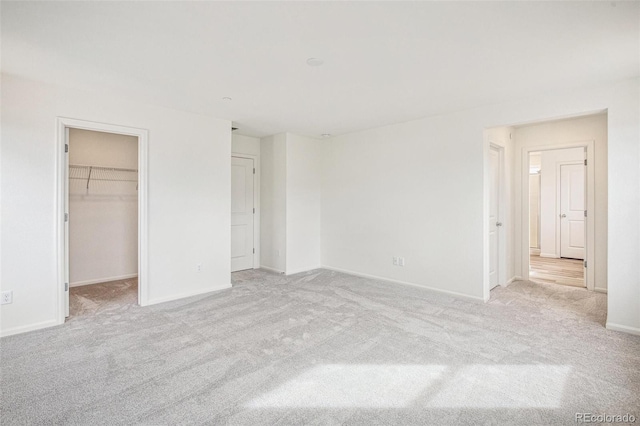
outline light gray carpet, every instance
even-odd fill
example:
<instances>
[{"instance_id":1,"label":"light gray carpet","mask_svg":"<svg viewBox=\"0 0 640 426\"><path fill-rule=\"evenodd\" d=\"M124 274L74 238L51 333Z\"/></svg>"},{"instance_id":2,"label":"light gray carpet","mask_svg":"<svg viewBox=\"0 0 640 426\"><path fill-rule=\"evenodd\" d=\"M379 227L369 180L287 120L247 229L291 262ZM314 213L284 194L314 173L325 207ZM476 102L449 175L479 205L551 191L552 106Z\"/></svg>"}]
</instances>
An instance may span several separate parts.
<instances>
[{"instance_id":1,"label":"light gray carpet","mask_svg":"<svg viewBox=\"0 0 640 426\"><path fill-rule=\"evenodd\" d=\"M97 314L106 311L128 310L133 305L137 304L138 296L138 282L136 277L131 279L119 280L96 284L74 287L70 287L69 301L70 307L69 311L70 315L67 321L74 321L79 317Z\"/></svg>"},{"instance_id":2,"label":"light gray carpet","mask_svg":"<svg viewBox=\"0 0 640 426\"><path fill-rule=\"evenodd\" d=\"M0 340L1 391L1 424L41 424L90 425L101 424L466 424L574 424L575 412L640 415L640 338L603 329L607 296L570 287L520 282L494 290L488 304L450 297L420 289L319 270L287 277L257 270L233 274L234 287L214 294L145 308L104 310L93 316L78 317L62 326Z\"/></svg>"}]
</instances>

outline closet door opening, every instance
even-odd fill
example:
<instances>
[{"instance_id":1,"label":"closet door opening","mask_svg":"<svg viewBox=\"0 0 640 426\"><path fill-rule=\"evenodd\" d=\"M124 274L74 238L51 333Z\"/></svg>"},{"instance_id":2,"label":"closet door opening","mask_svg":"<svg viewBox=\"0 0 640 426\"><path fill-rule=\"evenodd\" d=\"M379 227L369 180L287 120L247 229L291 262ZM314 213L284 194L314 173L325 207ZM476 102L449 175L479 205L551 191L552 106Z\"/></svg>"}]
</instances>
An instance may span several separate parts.
<instances>
[{"instance_id":1,"label":"closet door opening","mask_svg":"<svg viewBox=\"0 0 640 426\"><path fill-rule=\"evenodd\" d=\"M67 128L66 161L67 177L66 181L65 250L66 255L65 276L68 289L65 304L65 316L71 319L84 316L120 312L139 303L138 275L139 267L139 169L139 140L137 136L74 128Z\"/></svg>"}]
</instances>

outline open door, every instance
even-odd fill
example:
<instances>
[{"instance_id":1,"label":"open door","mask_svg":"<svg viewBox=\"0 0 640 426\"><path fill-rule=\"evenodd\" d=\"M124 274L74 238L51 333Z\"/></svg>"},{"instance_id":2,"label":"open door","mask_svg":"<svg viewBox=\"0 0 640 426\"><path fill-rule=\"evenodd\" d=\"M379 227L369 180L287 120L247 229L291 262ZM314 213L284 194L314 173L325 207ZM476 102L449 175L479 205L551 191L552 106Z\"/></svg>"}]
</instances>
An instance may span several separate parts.
<instances>
[{"instance_id":1,"label":"open door","mask_svg":"<svg viewBox=\"0 0 640 426\"><path fill-rule=\"evenodd\" d=\"M69 316L69 278L70 274L69 267L69 219L70 221L69 212L69 128L65 127L65 140L64 171L64 252L64 304L65 318Z\"/></svg>"},{"instance_id":2,"label":"open door","mask_svg":"<svg viewBox=\"0 0 640 426\"><path fill-rule=\"evenodd\" d=\"M500 265L500 231L502 225L500 215L501 171L501 151L496 147L492 145L489 152L490 156L490 188L489 229L489 258L490 262L489 279L489 288L492 289L500 283L500 269L502 265Z\"/></svg>"}]
</instances>

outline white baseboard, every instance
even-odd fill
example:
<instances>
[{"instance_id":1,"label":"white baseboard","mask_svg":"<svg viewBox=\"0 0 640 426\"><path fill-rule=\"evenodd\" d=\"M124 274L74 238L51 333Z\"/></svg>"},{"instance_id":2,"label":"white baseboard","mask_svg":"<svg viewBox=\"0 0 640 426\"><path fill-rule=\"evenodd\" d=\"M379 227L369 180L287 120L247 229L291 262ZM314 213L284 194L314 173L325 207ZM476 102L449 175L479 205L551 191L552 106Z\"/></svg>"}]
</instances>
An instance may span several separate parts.
<instances>
[{"instance_id":1,"label":"white baseboard","mask_svg":"<svg viewBox=\"0 0 640 426\"><path fill-rule=\"evenodd\" d=\"M281 270L280 270L270 267L263 265L261 265L260 268L268 271L280 274L284 274L285 272Z\"/></svg>"},{"instance_id":2,"label":"white baseboard","mask_svg":"<svg viewBox=\"0 0 640 426\"><path fill-rule=\"evenodd\" d=\"M135 274L121 275L123 276L108 277L89 280L80 281L72 282L68 285L71 287L75 287L102 283L114 281L129 279L137 277L138 275L136 272Z\"/></svg>"},{"instance_id":3,"label":"white baseboard","mask_svg":"<svg viewBox=\"0 0 640 426\"><path fill-rule=\"evenodd\" d=\"M17 327L12 328L5 330L0 331L0 337L5 337L9 336L28 332L46 328L62 324L56 320L49 320L33 324Z\"/></svg>"},{"instance_id":4,"label":"white baseboard","mask_svg":"<svg viewBox=\"0 0 640 426\"><path fill-rule=\"evenodd\" d=\"M618 324L607 322L606 324L606 328L610 330L622 332L634 335L640 335L640 328L626 326Z\"/></svg>"},{"instance_id":5,"label":"white baseboard","mask_svg":"<svg viewBox=\"0 0 640 426\"><path fill-rule=\"evenodd\" d=\"M384 281L392 283L406 285L449 295L476 301L484 302L484 298L446 290L431 287L415 283L396 280L388 278L353 271L345 269L337 268L325 265L322 265L321 268L365 278L367 278Z\"/></svg>"},{"instance_id":6,"label":"white baseboard","mask_svg":"<svg viewBox=\"0 0 640 426\"><path fill-rule=\"evenodd\" d=\"M233 285L229 284L222 287L213 289L208 289L187 293L183 293L163 298L160 298L149 300L145 306L168 302L190 297L195 296L201 295L209 293L212 293L223 290L230 289Z\"/></svg>"},{"instance_id":7,"label":"white baseboard","mask_svg":"<svg viewBox=\"0 0 640 426\"><path fill-rule=\"evenodd\" d=\"M513 283L514 281L518 281L522 279L521 278L517 276L515 276L511 278L504 284L504 287L506 287Z\"/></svg>"},{"instance_id":8,"label":"white baseboard","mask_svg":"<svg viewBox=\"0 0 640 426\"><path fill-rule=\"evenodd\" d=\"M594 288L594 290L595 292L607 294L607 288L601 288L598 287Z\"/></svg>"},{"instance_id":9,"label":"white baseboard","mask_svg":"<svg viewBox=\"0 0 640 426\"><path fill-rule=\"evenodd\" d=\"M291 271L287 271L285 275L287 275L287 276L296 274L310 271L312 270L321 268L321 266L314 266L312 267L304 268L296 270Z\"/></svg>"},{"instance_id":10,"label":"white baseboard","mask_svg":"<svg viewBox=\"0 0 640 426\"><path fill-rule=\"evenodd\" d=\"M554 253L540 253L539 256L545 258L560 258Z\"/></svg>"},{"instance_id":11,"label":"white baseboard","mask_svg":"<svg viewBox=\"0 0 640 426\"><path fill-rule=\"evenodd\" d=\"M540 255L541 252L539 248L530 248L529 251L530 251L530 255Z\"/></svg>"}]
</instances>

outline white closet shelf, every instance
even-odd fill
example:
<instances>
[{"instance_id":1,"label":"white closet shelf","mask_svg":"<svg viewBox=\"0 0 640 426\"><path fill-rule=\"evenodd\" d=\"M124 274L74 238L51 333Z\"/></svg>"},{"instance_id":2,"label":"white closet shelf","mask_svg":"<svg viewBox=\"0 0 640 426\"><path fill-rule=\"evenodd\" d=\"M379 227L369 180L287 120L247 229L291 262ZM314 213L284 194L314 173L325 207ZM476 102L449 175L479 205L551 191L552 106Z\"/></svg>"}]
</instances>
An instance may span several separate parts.
<instances>
[{"instance_id":1,"label":"white closet shelf","mask_svg":"<svg viewBox=\"0 0 640 426\"><path fill-rule=\"evenodd\" d=\"M90 181L109 181L132 182L138 182L138 170L134 169L110 167L90 165L85 165L69 164L69 179L86 180L88 190Z\"/></svg>"}]
</instances>

